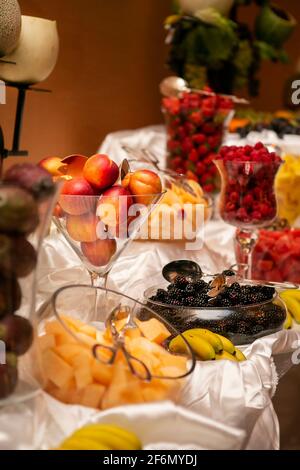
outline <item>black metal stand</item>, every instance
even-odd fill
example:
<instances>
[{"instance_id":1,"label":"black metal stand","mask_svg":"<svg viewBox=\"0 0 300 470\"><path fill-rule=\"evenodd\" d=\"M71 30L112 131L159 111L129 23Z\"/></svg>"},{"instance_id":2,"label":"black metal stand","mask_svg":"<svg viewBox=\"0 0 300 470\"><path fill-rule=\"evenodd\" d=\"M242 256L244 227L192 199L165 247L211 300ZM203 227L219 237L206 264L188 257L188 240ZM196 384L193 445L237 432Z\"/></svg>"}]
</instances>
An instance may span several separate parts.
<instances>
[{"instance_id":1,"label":"black metal stand","mask_svg":"<svg viewBox=\"0 0 300 470\"><path fill-rule=\"evenodd\" d=\"M32 88L28 85L16 84L10 83L6 83L6 86L13 87L18 90L18 97L17 101L15 121L13 139L12 149L8 151L5 147L4 138L2 128L0 125L0 178L2 173L3 160L9 156L24 157L28 156L28 150L20 150L20 143L23 117L27 91L44 92L48 93L52 91L49 90L36 88Z\"/></svg>"}]
</instances>

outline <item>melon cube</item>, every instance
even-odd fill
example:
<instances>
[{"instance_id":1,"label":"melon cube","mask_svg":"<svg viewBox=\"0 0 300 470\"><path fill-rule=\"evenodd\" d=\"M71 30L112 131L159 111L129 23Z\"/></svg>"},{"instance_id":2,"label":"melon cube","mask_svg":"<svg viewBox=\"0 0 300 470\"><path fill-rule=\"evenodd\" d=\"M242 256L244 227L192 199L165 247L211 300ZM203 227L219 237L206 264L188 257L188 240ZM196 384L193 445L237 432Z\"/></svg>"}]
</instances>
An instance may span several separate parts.
<instances>
[{"instance_id":1,"label":"melon cube","mask_svg":"<svg viewBox=\"0 0 300 470\"><path fill-rule=\"evenodd\" d=\"M160 375L164 377L170 377L177 378L183 375L186 371L179 367L173 366L169 366L167 367L161 367L160 370Z\"/></svg>"},{"instance_id":2,"label":"melon cube","mask_svg":"<svg viewBox=\"0 0 300 470\"><path fill-rule=\"evenodd\" d=\"M87 335L83 333L77 333L77 335L76 335L79 340L87 346L91 347L91 348L96 344L96 340L90 336Z\"/></svg>"},{"instance_id":3,"label":"melon cube","mask_svg":"<svg viewBox=\"0 0 300 470\"><path fill-rule=\"evenodd\" d=\"M83 392L80 402L81 405L93 408L97 408L100 409L102 399L106 390L106 387L102 385L96 384L91 384L87 386Z\"/></svg>"},{"instance_id":4,"label":"melon cube","mask_svg":"<svg viewBox=\"0 0 300 470\"><path fill-rule=\"evenodd\" d=\"M100 363L98 360L94 359L92 363L91 370L93 378L96 382L98 382L103 385L107 386L111 383L113 376L113 367L111 366Z\"/></svg>"},{"instance_id":5,"label":"melon cube","mask_svg":"<svg viewBox=\"0 0 300 470\"><path fill-rule=\"evenodd\" d=\"M156 343L159 344L163 343L167 338L171 336L171 334L164 324L155 318L151 318L150 320L146 321L142 321L136 320L137 324L138 324L139 328L144 336L151 341Z\"/></svg>"},{"instance_id":6,"label":"melon cube","mask_svg":"<svg viewBox=\"0 0 300 470\"><path fill-rule=\"evenodd\" d=\"M78 355L86 352L87 355L91 356L91 353L89 349L85 348L86 347L78 343L76 344L63 344L55 348L55 352L67 362L73 365L73 361L74 357Z\"/></svg>"},{"instance_id":7,"label":"melon cube","mask_svg":"<svg viewBox=\"0 0 300 470\"><path fill-rule=\"evenodd\" d=\"M44 371L46 378L52 381L56 386L60 388L67 384L68 380L69 382L73 376L73 368L65 361L61 358L53 351L49 349L45 351L42 355L42 363Z\"/></svg>"},{"instance_id":8,"label":"melon cube","mask_svg":"<svg viewBox=\"0 0 300 470\"><path fill-rule=\"evenodd\" d=\"M60 315L62 320L67 324L67 326L72 328L72 329L76 331L78 330L85 325L82 321L76 318L64 315Z\"/></svg>"},{"instance_id":9,"label":"melon cube","mask_svg":"<svg viewBox=\"0 0 300 470\"><path fill-rule=\"evenodd\" d=\"M80 332L78 333L82 333L86 335L92 337L90 338L96 339L96 332L97 332L96 328L90 325L85 325L81 327L80 327L78 331Z\"/></svg>"},{"instance_id":10,"label":"melon cube","mask_svg":"<svg viewBox=\"0 0 300 470\"><path fill-rule=\"evenodd\" d=\"M114 374L113 379L109 387L107 388L102 401L102 409L107 409L112 407L119 406L127 404L143 403L143 397L141 387L141 381L131 374L131 373L124 365L120 363L116 363L114 367Z\"/></svg>"},{"instance_id":11,"label":"melon cube","mask_svg":"<svg viewBox=\"0 0 300 470\"><path fill-rule=\"evenodd\" d=\"M165 400L168 396L168 389L161 387L155 387L150 385L142 388L142 395L145 402L160 401Z\"/></svg>"},{"instance_id":12,"label":"melon cube","mask_svg":"<svg viewBox=\"0 0 300 470\"><path fill-rule=\"evenodd\" d=\"M173 366L178 368L183 371L183 375L187 370L187 358L182 356L169 354L165 354L167 355L162 355L160 358L160 362L161 366L171 367Z\"/></svg>"},{"instance_id":13,"label":"melon cube","mask_svg":"<svg viewBox=\"0 0 300 470\"><path fill-rule=\"evenodd\" d=\"M76 389L80 390L91 384L93 381L91 370L91 365L92 357L85 354L85 353L81 353L73 358L74 373L76 385Z\"/></svg>"},{"instance_id":14,"label":"melon cube","mask_svg":"<svg viewBox=\"0 0 300 470\"><path fill-rule=\"evenodd\" d=\"M54 335L50 334L45 334L37 338L38 349L39 347L40 352L43 352L48 349L52 349L54 348L56 344Z\"/></svg>"}]
</instances>

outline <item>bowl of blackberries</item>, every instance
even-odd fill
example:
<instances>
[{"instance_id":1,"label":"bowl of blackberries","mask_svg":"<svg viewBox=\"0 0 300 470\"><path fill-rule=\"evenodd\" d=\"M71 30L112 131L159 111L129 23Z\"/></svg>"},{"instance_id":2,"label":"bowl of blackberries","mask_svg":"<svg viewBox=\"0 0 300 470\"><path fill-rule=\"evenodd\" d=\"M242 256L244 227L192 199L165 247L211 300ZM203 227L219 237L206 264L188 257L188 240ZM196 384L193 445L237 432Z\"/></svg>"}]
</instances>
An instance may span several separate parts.
<instances>
[{"instance_id":1,"label":"bowl of blackberries","mask_svg":"<svg viewBox=\"0 0 300 470\"><path fill-rule=\"evenodd\" d=\"M224 336L231 340L236 345L247 345L264 336L272 334L281 330L285 322L287 314L286 308L276 291L274 287L249 281L241 281L233 271L228 270L214 276L204 276L200 278L181 275L176 276L171 282L148 288L144 294L147 305L181 332L195 328L203 328Z\"/></svg>"}]
</instances>

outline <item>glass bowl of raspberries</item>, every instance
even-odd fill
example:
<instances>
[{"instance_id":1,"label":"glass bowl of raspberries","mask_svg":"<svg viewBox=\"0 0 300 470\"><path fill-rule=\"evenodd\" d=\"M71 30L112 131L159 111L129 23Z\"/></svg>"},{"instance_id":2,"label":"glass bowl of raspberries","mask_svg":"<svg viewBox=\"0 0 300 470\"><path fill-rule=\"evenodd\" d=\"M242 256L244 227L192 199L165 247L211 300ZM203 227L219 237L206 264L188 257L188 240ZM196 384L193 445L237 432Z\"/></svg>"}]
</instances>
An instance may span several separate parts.
<instances>
[{"instance_id":1,"label":"glass bowl of raspberries","mask_svg":"<svg viewBox=\"0 0 300 470\"><path fill-rule=\"evenodd\" d=\"M285 305L282 301L274 288L263 284L252 284L248 281L244 282L237 282L237 278L231 277L231 281L225 284L213 292L215 296L211 298L215 276L205 276L199 280L183 276L177 276L173 282L151 287L145 291L144 296L148 306L168 322L181 333L189 329L199 328L206 329L226 337L236 345L244 345L252 343L259 338L279 331L283 328L287 314Z\"/></svg>"}]
</instances>

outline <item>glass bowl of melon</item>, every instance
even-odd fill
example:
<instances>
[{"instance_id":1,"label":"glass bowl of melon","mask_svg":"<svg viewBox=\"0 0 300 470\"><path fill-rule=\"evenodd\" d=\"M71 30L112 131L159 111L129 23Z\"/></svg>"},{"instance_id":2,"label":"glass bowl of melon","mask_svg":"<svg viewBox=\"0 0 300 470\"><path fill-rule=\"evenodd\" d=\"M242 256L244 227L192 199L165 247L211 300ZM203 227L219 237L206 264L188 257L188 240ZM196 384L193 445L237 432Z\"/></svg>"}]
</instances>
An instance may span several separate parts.
<instances>
[{"instance_id":1,"label":"glass bowl of melon","mask_svg":"<svg viewBox=\"0 0 300 470\"><path fill-rule=\"evenodd\" d=\"M37 377L43 389L54 398L68 405L79 405L102 410L129 404L138 404L169 399L176 400L186 379L195 369L195 357L186 339L182 336L182 348L180 354L171 353L168 348L171 339L180 334L176 329L145 305L128 296L109 289L84 285L74 285L61 288L37 311L38 330L35 350L38 357Z\"/></svg>"}]
</instances>

